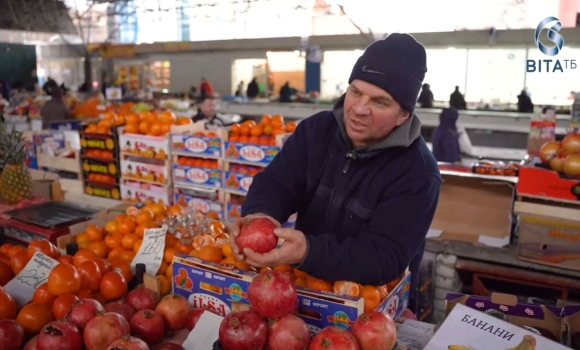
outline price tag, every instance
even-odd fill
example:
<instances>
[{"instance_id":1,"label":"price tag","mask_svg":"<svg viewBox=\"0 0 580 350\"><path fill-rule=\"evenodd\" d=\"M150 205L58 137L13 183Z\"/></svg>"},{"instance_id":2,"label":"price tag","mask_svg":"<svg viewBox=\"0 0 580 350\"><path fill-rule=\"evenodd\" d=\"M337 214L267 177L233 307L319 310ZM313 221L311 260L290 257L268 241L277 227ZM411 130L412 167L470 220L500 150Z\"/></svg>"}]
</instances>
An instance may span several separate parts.
<instances>
[{"instance_id":1,"label":"price tag","mask_svg":"<svg viewBox=\"0 0 580 350\"><path fill-rule=\"evenodd\" d=\"M131 265L134 271L137 264L141 263L145 264L147 273L150 274L155 275L159 269L163 261L166 234L167 230L167 226L164 225L162 228L154 229L145 229L143 241L135 257L132 261Z\"/></svg>"},{"instance_id":2,"label":"price tag","mask_svg":"<svg viewBox=\"0 0 580 350\"><path fill-rule=\"evenodd\" d=\"M58 261L42 253L37 251L26 265L23 270L4 286L5 291L14 298L19 308L22 307L32 300L33 295L35 291L39 286L47 281L49 274L53 267L59 263Z\"/></svg>"}]
</instances>

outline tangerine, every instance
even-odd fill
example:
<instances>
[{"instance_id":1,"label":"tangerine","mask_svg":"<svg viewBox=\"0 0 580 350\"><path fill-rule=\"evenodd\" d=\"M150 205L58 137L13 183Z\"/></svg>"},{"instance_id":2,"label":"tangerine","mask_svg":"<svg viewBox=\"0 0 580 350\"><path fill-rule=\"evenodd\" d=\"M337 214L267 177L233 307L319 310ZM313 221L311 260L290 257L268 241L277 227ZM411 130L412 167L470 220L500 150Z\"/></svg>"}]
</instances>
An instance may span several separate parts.
<instances>
[{"instance_id":1,"label":"tangerine","mask_svg":"<svg viewBox=\"0 0 580 350\"><path fill-rule=\"evenodd\" d=\"M360 293L360 297L364 298L364 311L371 311L376 309L379 305L381 301L381 298L379 290L376 287L368 285L364 285Z\"/></svg>"},{"instance_id":2,"label":"tangerine","mask_svg":"<svg viewBox=\"0 0 580 350\"><path fill-rule=\"evenodd\" d=\"M199 251L199 258L201 259L210 261L218 263L223 259L223 255L221 249L221 248L213 246L203 246Z\"/></svg>"}]
</instances>

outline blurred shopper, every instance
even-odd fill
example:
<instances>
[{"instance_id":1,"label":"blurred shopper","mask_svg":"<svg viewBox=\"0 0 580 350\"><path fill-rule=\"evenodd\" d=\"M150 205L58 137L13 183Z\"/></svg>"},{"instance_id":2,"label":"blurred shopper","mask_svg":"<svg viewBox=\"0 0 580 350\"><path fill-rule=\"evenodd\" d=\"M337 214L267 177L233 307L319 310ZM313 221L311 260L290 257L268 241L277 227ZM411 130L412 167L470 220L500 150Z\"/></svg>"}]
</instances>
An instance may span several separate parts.
<instances>
[{"instance_id":1,"label":"blurred shopper","mask_svg":"<svg viewBox=\"0 0 580 350\"><path fill-rule=\"evenodd\" d=\"M330 281L350 281L364 285L380 286L396 279L410 266L412 282L411 292L412 306L418 294L418 273L425 246L425 239L437 206L441 179L436 161L421 135L421 122L413 112L427 68L425 48L410 35L395 33L371 44L357 61L350 76L348 91L335 103L333 111L324 111L302 120L271 163L254 178L242 208L243 217L234 223L231 237L238 237L240 227L251 217L265 217L278 226L274 233L285 242L279 247L261 255L247 248L241 252L232 238L229 243L237 256L255 267L291 265L315 278ZM298 213L295 228L279 228L293 213Z\"/></svg>"},{"instance_id":2,"label":"blurred shopper","mask_svg":"<svg viewBox=\"0 0 580 350\"><path fill-rule=\"evenodd\" d=\"M48 77L48 79L46 83L42 87L44 91L47 95L51 95L51 92L53 88L57 88L58 86L58 85L55 80L54 80L50 77Z\"/></svg>"},{"instance_id":3,"label":"blurred shopper","mask_svg":"<svg viewBox=\"0 0 580 350\"><path fill-rule=\"evenodd\" d=\"M253 78L251 82L248 84L247 88L246 95L249 99L253 99L257 97L259 93L259 87L256 78Z\"/></svg>"},{"instance_id":4,"label":"blurred shopper","mask_svg":"<svg viewBox=\"0 0 580 350\"><path fill-rule=\"evenodd\" d=\"M213 97L208 96L199 100L198 107L198 113L192 119L193 122L204 121L206 129L212 130L226 126L225 125L224 121L218 117L217 112L217 106L215 101Z\"/></svg>"},{"instance_id":5,"label":"blurred shopper","mask_svg":"<svg viewBox=\"0 0 580 350\"><path fill-rule=\"evenodd\" d=\"M440 115L440 124L434 131L432 137L432 146L433 154L438 162L454 163L461 160L459 140L459 133L457 129L456 124L458 117L458 111L453 107L443 109Z\"/></svg>"},{"instance_id":6,"label":"blurred shopper","mask_svg":"<svg viewBox=\"0 0 580 350\"><path fill-rule=\"evenodd\" d=\"M421 92L417 101L419 104L421 108L433 108L434 98L432 91L430 89L430 85L426 83L424 84L423 84Z\"/></svg>"},{"instance_id":7,"label":"blurred shopper","mask_svg":"<svg viewBox=\"0 0 580 350\"><path fill-rule=\"evenodd\" d=\"M237 97L243 97L244 95L244 81L240 81L240 83L238 85L235 95Z\"/></svg>"},{"instance_id":8,"label":"blurred shopper","mask_svg":"<svg viewBox=\"0 0 580 350\"><path fill-rule=\"evenodd\" d=\"M52 98L44 104L40 112L42 120L42 129L48 129L50 122L69 120L74 118L70 110L64 101L62 91L59 86L51 87L51 94Z\"/></svg>"},{"instance_id":9,"label":"blurred shopper","mask_svg":"<svg viewBox=\"0 0 580 350\"><path fill-rule=\"evenodd\" d=\"M289 82L287 81L281 88L279 94L279 102L285 103L292 102L292 97L294 93L294 91Z\"/></svg>"},{"instance_id":10,"label":"blurred shopper","mask_svg":"<svg viewBox=\"0 0 580 350\"><path fill-rule=\"evenodd\" d=\"M213 88L211 84L206 78L202 77L199 90L200 90L200 97L201 99L205 99L207 97L213 97L214 95Z\"/></svg>"},{"instance_id":11,"label":"blurred shopper","mask_svg":"<svg viewBox=\"0 0 580 350\"><path fill-rule=\"evenodd\" d=\"M9 102L10 100L10 90L8 84L5 80L0 80L0 97L1 97L7 101Z\"/></svg>"},{"instance_id":12,"label":"blurred shopper","mask_svg":"<svg viewBox=\"0 0 580 350\"><path fill-rule=\"evenodd\" d=\"M463 110L467 109L466 106L466 102L464 97L459 90L459 86L455 86L455 90L454 91L450 96L450 107L453 107L458 110Z\"/></svg>"},{"instance_id":13,"label":"blurred shopper","mask_svg":"<svg viewBox=\"0 0 580 350\"><path fill-rule=\"evenodd\" d=\"M518 96L517 95L518 100L517 105L518 103L518 112L523 113L532 113L534 109L534 105L526 90L524 88Z\"/></svg>"},{"instance_id":14,"label":"blurred shopper","mask_svg":"<svg viewBox=\"0 0 580 350\"><path fill-rule=\"evenodd\" d=\"M195 101L197 97L197 87L192 85L190 88L188 95L189 99L193 101Z\"/></svg>"}]
</instances>

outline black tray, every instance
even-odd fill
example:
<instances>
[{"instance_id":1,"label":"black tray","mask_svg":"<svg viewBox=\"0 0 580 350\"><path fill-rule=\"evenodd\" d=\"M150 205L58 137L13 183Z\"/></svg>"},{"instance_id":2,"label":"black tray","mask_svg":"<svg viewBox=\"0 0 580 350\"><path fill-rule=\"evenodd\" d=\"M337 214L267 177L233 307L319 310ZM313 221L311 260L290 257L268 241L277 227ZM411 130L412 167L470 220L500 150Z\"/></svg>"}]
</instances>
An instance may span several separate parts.
<instances>
[{"instance_id":1,"label":"black tray","mask_svg":"<svg viewBox=\"0 0 580 350\"><path fill-rule=\"evenodd\" d=\"M36 205L10 211L3 213L14 219L47 228L53 227L66 224L71 224L91 217L98 212L98 211L63 202L55 201L51 201Z\"/></svg>"}]
</instances>

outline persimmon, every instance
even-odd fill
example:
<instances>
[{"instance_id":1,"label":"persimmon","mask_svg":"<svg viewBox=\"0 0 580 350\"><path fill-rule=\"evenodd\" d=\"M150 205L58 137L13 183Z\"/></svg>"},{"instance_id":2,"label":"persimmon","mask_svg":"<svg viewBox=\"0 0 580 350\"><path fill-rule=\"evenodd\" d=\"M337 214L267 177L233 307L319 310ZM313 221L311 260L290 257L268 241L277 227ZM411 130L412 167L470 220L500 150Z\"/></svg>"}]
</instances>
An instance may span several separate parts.
<instances>
[{"instance_id":1,"label":"persimmon","mask_svg":"<svg viewBox=\"0 0 580 350\"><path fill-rule=\"evenodd\" d=\"M0 255L7 255L8 250L12 247L13 247L13 244L9 243L5 243L0 246Z\"/></svg>"},{"instance_id":2,"label":"persimmon","mask_svg":"<svg viewBox=\"0 0 580 350\"><path fill-rule=\"evenodd\" d=\"M68 255L62 255L56 260L60 263L66 263L70 264L74 266L74 260L72 256Z\"/></svg>"},{"instance_id":3,"label":"persimmon","mask_svg":"<svg viewBox=\"0 0 580 350\"><path fill-rule=\"evenodd\" d=\"M109 251L109 249L104 241L99 241L97 242L93 242L89 244L88 248L92 250L96 253L99 258L106 258Z\"/></svg>"},{"instance_id":4,"label":"persimmon","mask_svg":"<svg viewBox=\"0 0 580 350\"><path fill-rule=\"evenodd\" d=\"M57 320L60 320L64 318L74 303L80 299L74 294L64 294L57 297L52 306L52 312Z\"/></svg>"},{"instance_id":5,"label":"persimmon","mask_svg":"<svg viewBox=\"0 0 580 350\"><path fill-rule=\"evenodd\" d=\"M371 311L376 309L379 305L381 301L380 292L376 287L368 285L364 285L360 293L360 297L364 298L364 311Z\"/></svg>"},{"instance_id":6,"label":"persimmon","mask_svg":"<svg viewBox=\"0 0 580 350\"><path fill-rule=\"evenodd\" d=\"M98 242L103 240L103 230L99 228L95 225L89 225L86 230L87 235L90 242Z\"/></svg>"},{"instance_id":7,"label":"persimmon","mask_svg":"<svg viewBox=\"0 0 580 350\"><path fill-rule=\"evenodd\" d=\"M77 297L82 300L83 299L94 299L94 293L91 291L90 290L81 288L75 295Z\"/></svg>"},{"instance_id":8,"label":"persimmon","mask_svg":"<svg viewBox=\"0 0 580 350\"><path fill-rule=\"evenodd\" d=\"M126 281L129 282L132 280L134 275L130 263L120 258L111 263L111 271L116 272L122 274Z\"/></svg>"},{"instance_id":9,"label":"persimmon","mask_svg":"<svg viewBox=\"0 0 580 350\"><path fill-rule=\"evenodd\" d=\"M42 304L35 303L31 303L24 306L20 311L17 316L16 320L24 329L26 334L29 336L39 333L42 328L54 320L53 314L49 308Z\"/></svg>"},{"instance_id":10,"label":"persimmon","mask_svg":"<svg viewBox=\"0 0 580 350\"><path fill-rule=\"evenodd\" d=\"M134 248L135 244L139 239L139 236L133 233L129 233L124 235L121 242L122 242L122 246L126 249L130 249L132 250Z\"/></svg>"},{"instance_id":11,"label":"persimmon","mask_svg":"<svg viewBox=\"0 0 580 350\"><path fill-rule=\"evenodd\" d=\"M14 245L7 250L6 256L9 258L11 258L18 253L22 251L26 250L26 248L22 246L18 245Z\"/></svg>"},{"instance_id":12,"label":"persimmon","mask_svg":"<svg viewBox=\"0 0 580 350\"><path fill-rule=\"evenodd\" d=\"M91 249L87 248L82 248L74 255L73 259L73 263L74 267L79 267L83 261L92 260L99 258L99 257L95 251Z\"/></svg>"},{"instance_id":13,"label":"persimmon","mask_svg":"<svg viewBox=\"0 0 580 350\"><path fill-rule=\"evenodd\" d=\"M61 263L55 266L50 272L48 278L48 289L51 294L58 296L64 294L72 294L77 293L81 286L81 279L77 270L73 265ZM81 266L82 264L78 265Z\"/></svg>"},{"instance_id":14,"label":"persimmon","mask_svg":"<svg viewBox=\"0 0 580 350\"><path fill-rule=\"evenodd\" d=\"M0 262L0 286L3 286L7 284L14 276L12 271L11 266L3 262Z\"/></svg>"},{"instance_id":15,"label":"persimmon","mask_svg":"<svg viewBox=\"0 0 580 350\"><path fill-rule=\"evenodd\" d=\"M106 246L110 249L112 249L118 246L122 246L122 241L123 235L119 233L113 233L105 236L104 241Z\"/></svg>"},{"instance_id":16,"label":"persimmon","mask_svg":"<svg viewBox=\"0 0 580 350\"><path fill-rule=\"evenodd\" d=\"M31 258L28 257L28 253L26 250L22 250L13 255L10 259L10 264L12 271L15 276L21 271L22 271Z\"/></svg>"},{"instance_id":17,"label":"persimmon","mask_svg":"<svg viewBox=\"0 0 580 350\"><path fill-rule=\"evenodd\" d=\"M0 289L0 320L5 319L13 319L16 317L18 309L17 310L17 305L13 297L6 292Z\"/></svg>"},{"instance_id":18,"label":"persimmon","mask_svg":"<svg viewBox=\"0 0 580 350\"><path fill-rule=\"evenodd\" d=\"M103 259L99 258L100 259L94 259L93 261L98 265L100 270L101 270L101 274L104 274L110 271L111 270L110 265L110 263L109 263Z\"/></svg>"},{"instance_id":19,"label":"persimmon","mask_svg":"<svg viewBox=\"0 0 580 350\"><path fill-rule=\"evenodd\" d=\"M47 283L44 283L39 286L36 289L33 295L32 302L42 304L48 307L48 308L52 308L52 306L57 297L49 292Z\"/></svg>"},{"instance_id":20,"label":"persimmon","mask_svg":"<svg viewBox=\"0 0 580 350\"><path fill-rule=\"evenodd\" d=\"M90 290L91 292L95 292L99 290L100 280L102 277L102 273L99 267L96 262L92 261L85 261L78 267L78 273L80 277L80 286L81 288Z\"/></svg>"},{"instance_id":21,"label":"persimmon","mask_svg":"<svg viewBox=\"0 0 580 350\"><path fill-rule=\"evenodd\" d=\"M37 252L35 251L39 251L46 255L56 259L58 257L55 255L55 251L53 248L53 244L48 241L49 240L41 239L33 239L29 244L27 250L29 258L33 258L31 257Z\"/></svg>"},{"instance_id":22,"label":"persimmon","mask_svg":"<svg viewBox=\"0 0 580 350\"><path fill-rule=\"evenodd\" d=\"M321 291L327 291L331 292L333 291L333 287L331 283L327 281L310 276L308 276L306 282L307 288L308 288Z\"/></svg>"},{"instance_id":23,"label":"persimmon","mask_svg":"<svg viewBox=\"0 0 580 350\"><path fill-rule=\"evenodd\" d=\"M104 275L100 282L100 286L99 291L102 296L108 301L115 300L120 298L127 294L128 290L128 286L126 281L122 274L113 271L108 273Z\"/></svg>"}]
</instances>

